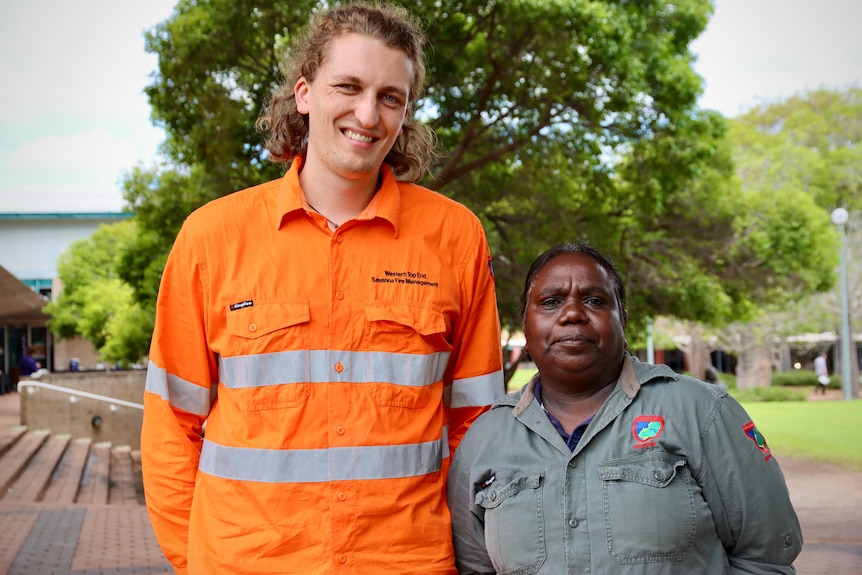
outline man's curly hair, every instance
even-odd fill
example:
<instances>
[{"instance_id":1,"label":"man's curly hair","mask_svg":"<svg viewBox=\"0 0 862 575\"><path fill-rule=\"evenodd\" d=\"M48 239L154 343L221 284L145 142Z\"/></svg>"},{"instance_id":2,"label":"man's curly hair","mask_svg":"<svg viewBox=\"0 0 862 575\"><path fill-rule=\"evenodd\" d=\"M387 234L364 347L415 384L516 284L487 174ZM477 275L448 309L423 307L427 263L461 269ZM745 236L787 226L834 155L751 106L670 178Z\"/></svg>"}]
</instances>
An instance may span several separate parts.
<instances>
[{"instance_id":1,"label":"man's curly hair","mask_svg":"<svg viewBox=\"0 0 862 575\"><path fill-rule=\"evenodd\" d=\"M291 43L284 82L276 89L256 123L258 130L269 133L265 143L272 161L284 164L306 153L309 133L308 117L297 111L294 87L301 76L312 83L326 55L327 48L332 41L347 33L356 33L380 40L387 46L403 51L413 65L414 75L408 101L408 115L404 122L402 130L385 160L400 181L416 182L429 172L436 157L436 138L432 129L413 120L415 105L422 93L426 73L423 57L425 38L418 24L407 10L400 6L362 1L339 5L314 15L302 35Z\"/></svg>"}]
</instances>

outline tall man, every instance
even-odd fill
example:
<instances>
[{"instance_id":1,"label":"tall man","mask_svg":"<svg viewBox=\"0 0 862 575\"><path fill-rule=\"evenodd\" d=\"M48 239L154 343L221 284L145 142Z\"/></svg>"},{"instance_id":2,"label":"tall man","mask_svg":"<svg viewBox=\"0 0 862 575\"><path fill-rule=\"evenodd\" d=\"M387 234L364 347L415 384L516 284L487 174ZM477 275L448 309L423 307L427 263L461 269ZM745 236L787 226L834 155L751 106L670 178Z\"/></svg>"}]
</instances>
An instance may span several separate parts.
<instances>
[{"instance_id":1,"label":"tall man","mask_svg":"<svg viewBox=\"0 0 862 575\"><path fill-rule=\"evenodd\" d=\"M285 177L215 200L190 215L179 234L162 277L145 394L142 455L147 504L159 543L178 573L287 574L343 573L454 574L450 519L445 502L445 481L449 458L469 425L503 391L499 327L489 249L479 220L462 205L415 184L432 161L433 134L414 122L411 114L424 82L423 36L406 11L388 5L348 4L314 15L305 36L291 49L291 71L258 123L271 132L267 143L272 159L291 163Z\"/></svg>"}]
</instances>

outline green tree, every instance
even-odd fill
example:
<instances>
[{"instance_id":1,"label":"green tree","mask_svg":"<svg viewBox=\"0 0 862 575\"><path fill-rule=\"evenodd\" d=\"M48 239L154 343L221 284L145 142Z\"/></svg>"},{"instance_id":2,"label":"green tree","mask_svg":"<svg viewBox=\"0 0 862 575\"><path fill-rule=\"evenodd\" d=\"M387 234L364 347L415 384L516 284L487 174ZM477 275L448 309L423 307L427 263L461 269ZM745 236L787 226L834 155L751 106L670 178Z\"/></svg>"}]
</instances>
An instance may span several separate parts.
<instances>
[{"instance_id":1,"label":"green tree","mask_svg":"<svg viewBox=\"0 0 862 575\"><path fill-rule=\"evenodd\" d=\"M91 237L74 242L58 259L58 273L63 289L57 298L46 306L46 312L52 316L47 325L54 335L60 339L81 336L92 342L104 360L123 363L135 363L146 354L152 329L152 318L135 302L133 288L119 277L117 271L124 251L136 239L136 226L131 220L115 224L100 226Z\"/></svg>"},{"instance_id":2,"label":"green tree","mask_svg":"<svg viewBox=\"0 0 862 575\"><path fill-rule=\"evenodd\" d=\"M426 183L470 206L490 227L502 294L515 293L527 263L549 244L573 237L567 221L543 223L561 207L587 225L578 237L588 238L587 229L599 230L631 207L615 167L639 144L644 149L661 139L670 141L680 132L714 130L715 118L693 112L701 81L691 68L690 42L702 31L713 8L707 0L639 2L474 1L412 2L406 5L426 24L430 43L428 54L428 89L415 115L434 126L446 151ZM147 33L146 48L159 56L159 70L148 90L155 123L167 131L166 154L179 176L167 183L159 170L137 170L126 180L126 197L133 210L149 214L140 222L143 239L135 256L159 266L187 210L209 199L280 175L280 170L266 162L261 138L252 128L263 103L280 79L280 68L290 38L304 26L310 13L325 3L317 1L179 1L171 18ZM666 167L709 161L708 154L695 156L669 145L661 157L644 155L637 167L660 183L651 189L662 202L675 190L661 188L674 178L657 174ZM152 292L139 267L123 272L138 292ZM507 295L500 303L506 325L516 323L513 299ZM688 178L699 170L690 165Z\"/></svg>"},{"instance_id":3,"label":"green tree","mask_svg":"<svg viewBox=\"0 0 862 575\"><path fill-rule=\"evenodd\" d=\"M817 90L759 106L732 120L729 133L738 174L746 195L754 200L752 215L739 221L742 240L738 249L748 252L752 260L788 253L807 259L796 266L777 267L774 275L755 277L753 287L779 293L781 297L764 299L768 303L752 325L734 326L726 340L732 342L743 361L757 373L750 378L753 384L768 383L773 357L780 356L773 344L799 332L836 330L840 309L837 305L836 267L838 263L838 235L830 221L830 211L840 206L858 210L862 194L862 89L853 88L839 91ZM751 227L770 220L773 232L750 232ZM798 285L773 285L777 281L794 283ZM743 374L741 385L747 380Z\"/></svg>"},{"instance_id":4,"label":"green tree","mask_svg":"<svg viewBox=\"0 0 862 575\"><path fill-rule=\"evenodd\" d=\"M782 234L774 217L757 220L747 208L750 199L733 176L732 154L725 141L726 123L719 114L695 108L702 81L693 70L689 45L703 30L713 9L710 0L625 2L586 0L548 0L406 2L426 25L429 38L427 91L414 114L434 127L446 152L424 183L468 205L484 221L495 257L498 297L504 328L518 327L517 298L528 265L540 251L562 241L587 240L614 255L628 280L633 331L657 314L718 323L749 314L761 297L773 297L783 285L802 292L809 287L776 280L771 290L760 290L756 278L791 269L794 280L811 281L808 258L785 250L763 259L764 236L778 242ZM139 236L123 261L122 277L135 287L136 301L151 311L161 265L185 214L207 200L282 175L265 160L261 136L252 128L263 104L280 79L280 68L290 39L302 29L310 12L328 3L309 0L180 0L170 18L147 33L147 50L158 55L159 69L147 90L156 124L166 129L165 154L170 166L133 170L125 182L127 202L138 215Z\"/></svg>"}]
</instances>

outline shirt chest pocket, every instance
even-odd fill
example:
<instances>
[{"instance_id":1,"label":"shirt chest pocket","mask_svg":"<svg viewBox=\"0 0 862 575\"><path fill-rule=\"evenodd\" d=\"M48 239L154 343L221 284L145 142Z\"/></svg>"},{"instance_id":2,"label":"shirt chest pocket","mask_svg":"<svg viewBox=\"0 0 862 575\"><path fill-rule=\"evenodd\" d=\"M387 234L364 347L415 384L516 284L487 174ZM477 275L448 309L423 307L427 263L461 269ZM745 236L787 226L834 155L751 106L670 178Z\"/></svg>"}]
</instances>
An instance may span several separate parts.
<instances>
[{"instance_id":1,"label":"shirt chest pocket","mask_svg":"<svg viewBox=\"0 0 862 575\"><path fill-rule=\"evenodd\" d=\"M603 501L609 551L620 564L647 563L682 560L693 547L696 531L696 509L692 480L685 458L662 452L651 452L630 458L606 461L600 465L599 474L602 481Z\"/></svg>"},{"instance_id":2,"label":"shirt chest pocket","mask_svg":"<svg viewBox=\"0 0 862 575\"><path fill-rule=\"evenodd\" d=\"M309 325L310 315L308 302L256 303L254 305L239 309L226 311L226 329L230 339L231 356L269 353L290 350L300 350L307 349L309 344Z\"/></svg>"},{"instance_id":3,"label":"shirt chest pocket","mask_svg":"<svg viewBox=\"0 0 862 575\"><path fill-rule=\"evenodd\" d=\"M546 558L544 522L542 504L542 488L544 472L533 472L498 470L491 485L475 494L475 504L483 510L485 528L484 532L486 547L496 572L501 575L514 574L527 575L538 572Z\"/></svg>"},{"instance_id":4,"label":"shirt chest pocket","mask_svg":"<svg viewBox=\"0 0 862 575\"><path fill-rule=\"evenodd\" d=\"M446 338L450 330L443 312L437 305L421 302L366 301L364 305L366 324L366 346L370 349L409 353L426 353L434 351L448 351L452 348Z\"/></svg>"},{"instance_id":5,"label":"shirt chest pocket","mask_svg":"<svg viewBox=\"0 0 862 575\"><path fill-rule=\"evenodd\" d=\"M252 411L302 406L310 392L310 385L301 379L309 371L307 350L309 338L309 307L307 302L273 303L256 303L252 306L226 312L231 355L223 354L220 366L220 379L231 392L232 401L243 411Z\"/></svg>"},{"instance_id":6,"label":"shirt chest pocket","mask_svg":"<svg viewBox=\"0 0 862 575\"><path fill-rule=\"evenodd\" d=\"M445 340L447 328L444 314L434 305L419 302L414 303L370 301L365 303L366 328L364 346L375 353L370 354L378 361L373 370L373 378L376 384L368 387L368 393L375 403L382 406L414 409L426 407L432 399L439 398L440 387L432 385L442 380L448 363L450 345Z\"/></svg>"}]
</instances>

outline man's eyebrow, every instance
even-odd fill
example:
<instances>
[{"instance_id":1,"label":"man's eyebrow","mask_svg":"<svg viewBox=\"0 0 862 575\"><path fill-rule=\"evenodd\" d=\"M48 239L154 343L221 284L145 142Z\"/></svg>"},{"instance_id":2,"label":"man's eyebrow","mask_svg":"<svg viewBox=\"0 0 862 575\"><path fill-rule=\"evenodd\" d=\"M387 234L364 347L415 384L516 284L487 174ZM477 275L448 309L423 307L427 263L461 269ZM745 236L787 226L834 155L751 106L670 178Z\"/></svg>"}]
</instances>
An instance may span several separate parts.
<instances>
[{"instance_id":1,"label":"man's eyebrow","mask_svg":"<svg viewBox=\"0 0 862 575\"><path fill-rule=\"evenodd\" d=\"M363 84L360 78L356 76L347 74L343 74L339 75L337 74L332 76L332 81L336 83L340 83Z\"/></svg>"}]
</instances>

